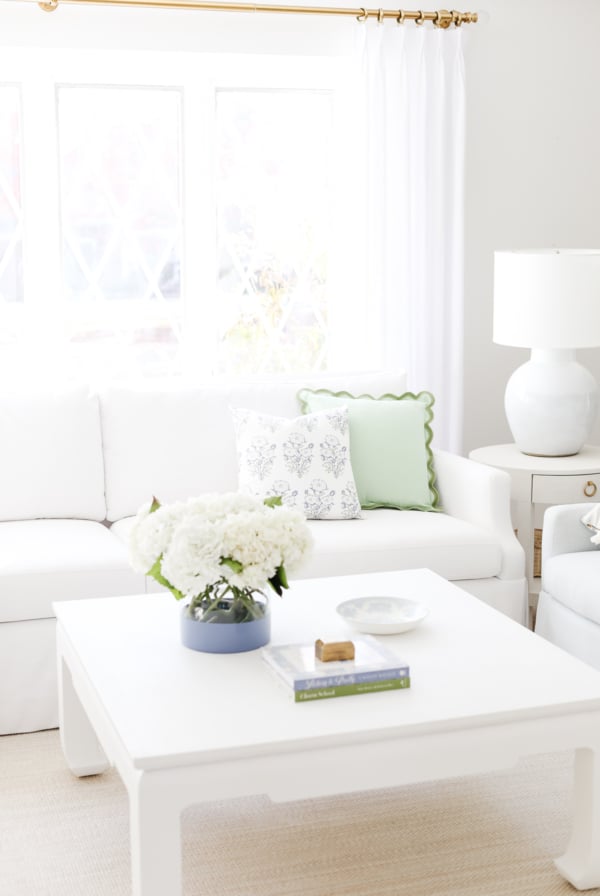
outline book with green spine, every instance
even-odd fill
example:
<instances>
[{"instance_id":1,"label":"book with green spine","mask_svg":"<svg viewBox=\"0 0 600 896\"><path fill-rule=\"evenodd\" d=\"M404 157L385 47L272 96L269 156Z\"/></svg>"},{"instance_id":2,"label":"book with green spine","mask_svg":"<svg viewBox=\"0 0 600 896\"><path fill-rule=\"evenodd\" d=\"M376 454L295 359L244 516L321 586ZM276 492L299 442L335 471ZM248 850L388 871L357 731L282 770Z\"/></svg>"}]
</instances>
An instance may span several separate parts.
<instances>
[{"instance_id":1,"label":"book with green spine","mask_svg":"<svg viewBox=\"0 0 600 896\"><path fill-rule=\"evenodd\" d=\"M376 692L410 688L410 677L405 677L371 681L361 681L350 684L321 687L293 691L295 702L307 702L324 699Z\"/></svg>"}]
</instances>

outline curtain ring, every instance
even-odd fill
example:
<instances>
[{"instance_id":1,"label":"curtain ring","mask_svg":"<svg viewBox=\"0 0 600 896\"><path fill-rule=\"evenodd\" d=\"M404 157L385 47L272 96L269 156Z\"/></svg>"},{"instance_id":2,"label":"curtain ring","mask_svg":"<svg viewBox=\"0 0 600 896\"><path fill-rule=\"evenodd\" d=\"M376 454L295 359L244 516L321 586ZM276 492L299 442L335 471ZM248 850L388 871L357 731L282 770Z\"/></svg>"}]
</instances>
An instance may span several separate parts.
<instances>
[{"instance_id":1,"label":"curtain ring","mask_svg":"<svg viewBox=\"0 0 600 896\"><path fill-rule=\"evenodd\" d=\"M356 17L358 22L363 22L367 20L368 18L368 12L366 8L362 7L360 9L360 14Z\"/></svg>"},{"instance_id":2,"label":"curtain ring","mask_svg":"<svg viewBox=\"0 0 600 896\"><path fill-rule=\"evenodd\" d=\"M450 10L452 11L450 13L453 19L453 23L456 27L460 27L462 24L462 18L461 13L454 10Z\"/></svg>"},{"instance_id":3,"label":"curtain ring","mask_svg":"<svg viewBox=\"0 0 600 896\"><path fill-rule=\"evenodd\" d=\"M424 24L425 20L422 10L419 10L419 14L417 18L415 19L415 23L416 25L420 25Z\"/></svg>"},{"instance_id":4,"label":"curtain ring","mask_svg":"<svg viewBox=\"0 0 600 896\"><path fill-rule=\"evenodd\" d=\"M406 15L404 10L400 9L396 20L398 24L404 24L405 20L405 15Z\"/></svg>"},{"instance_id":5,"label":"curtain ring","mask_svg":"<svg viewBox=\"0 0 600 896\"><path fill-rule=\"evenodd\" d=\"M382 23L384 20L384 12L382 8L379 8L377 17L378 23Z\"/></svg>"}]
</instances>

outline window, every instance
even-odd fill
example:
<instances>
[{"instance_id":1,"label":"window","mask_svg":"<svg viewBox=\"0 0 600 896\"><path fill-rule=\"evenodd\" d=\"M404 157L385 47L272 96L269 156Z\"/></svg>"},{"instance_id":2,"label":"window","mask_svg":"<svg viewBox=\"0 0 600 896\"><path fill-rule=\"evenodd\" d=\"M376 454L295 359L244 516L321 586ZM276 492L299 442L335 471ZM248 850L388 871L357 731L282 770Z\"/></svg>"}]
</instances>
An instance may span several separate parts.
<instances>
[{"instance_id":1,"label":"window","mask_svg":"<svg viewBox=\"0 0 600 896\"><path fill-rule=\"evenodd\" d=\"M156 374L168 373L177 368L177 354L183 322L181 276L182 199L181 194L181 95L179 91L150 88L60 86L57 91L62 292L69 307L67 339L78 355L79 368L91 351L100 366L108 349L120 357L120 368L134 368Z\"/></svg>"},{"instance_id":2,"label":"window","mask_svg":"<svg viewBox=\"0 0 600 896\"><path fill-rule=\"evenodd\" d=\"M218 366L219 373L280 372L323 369L327 363L328 309L328 258L332 237L332 95L330 91L235 90L218 92L216 109L218 174L216 179L218 228L217 232L219 335Z\"/></svg>"},{"instance_id":3,"label":"window","mask_svg":"<svg viewBox=\"0 0 600 896\"><path fill-rule=\"evenodd\" d=\"M356 112L352 105L352 72L344 59L213 56L194 54L51 51L3 51L0 65L0 171L0 373L42 364L91 381L182 374L198 377L297 374L323 370L373 368L379 345L378 315L368 308L360 249L365 224L364 197L355 173L360 169L360 141L355 140Z\"/></svg>"}]
</instances>

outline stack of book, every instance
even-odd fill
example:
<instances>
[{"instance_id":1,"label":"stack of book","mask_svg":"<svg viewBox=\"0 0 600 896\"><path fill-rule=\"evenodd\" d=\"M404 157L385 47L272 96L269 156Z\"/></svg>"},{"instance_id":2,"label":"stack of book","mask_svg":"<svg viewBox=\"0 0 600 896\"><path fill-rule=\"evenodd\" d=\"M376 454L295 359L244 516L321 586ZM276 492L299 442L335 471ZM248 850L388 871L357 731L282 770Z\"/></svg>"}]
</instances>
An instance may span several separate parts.
<instances>
[{"instance_id":1,"label":"stack of book","mask_svg":"<svg viewBox=\"0 0 600 896\"><path fill-rule=\"evenodd\" d=\"M410 687L409 667L390 650L370 636L354 639L355 659L325 662L316 658L314 644L269 645L262 650L263 659L288 688L296 702L306 702L315 700L381 691L402 689Z\"/></svg>"}]
</instances>

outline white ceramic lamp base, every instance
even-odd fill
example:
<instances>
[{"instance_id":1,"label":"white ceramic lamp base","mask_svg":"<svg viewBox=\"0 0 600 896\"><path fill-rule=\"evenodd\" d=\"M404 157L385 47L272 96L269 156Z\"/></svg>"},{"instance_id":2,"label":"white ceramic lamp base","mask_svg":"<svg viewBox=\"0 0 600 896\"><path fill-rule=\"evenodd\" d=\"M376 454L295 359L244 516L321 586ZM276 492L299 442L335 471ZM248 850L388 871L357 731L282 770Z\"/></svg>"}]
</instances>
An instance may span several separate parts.
<instances>
[{"instance_id":1,"label":"white ceramic lamp base","mask_svg":"<svg viewBox=\"0 0 600 896\"><path fill-rule=\"evenodd\" d=\"M530 360L516 370L508 382L505 395L505 411L516 445L523 453L538 456L565 456L577 454L588 438L596 418L598 401L596 381L590 372L576 361L574 351L565 349L532 349Z\"/></svg>"}]
</instances>

